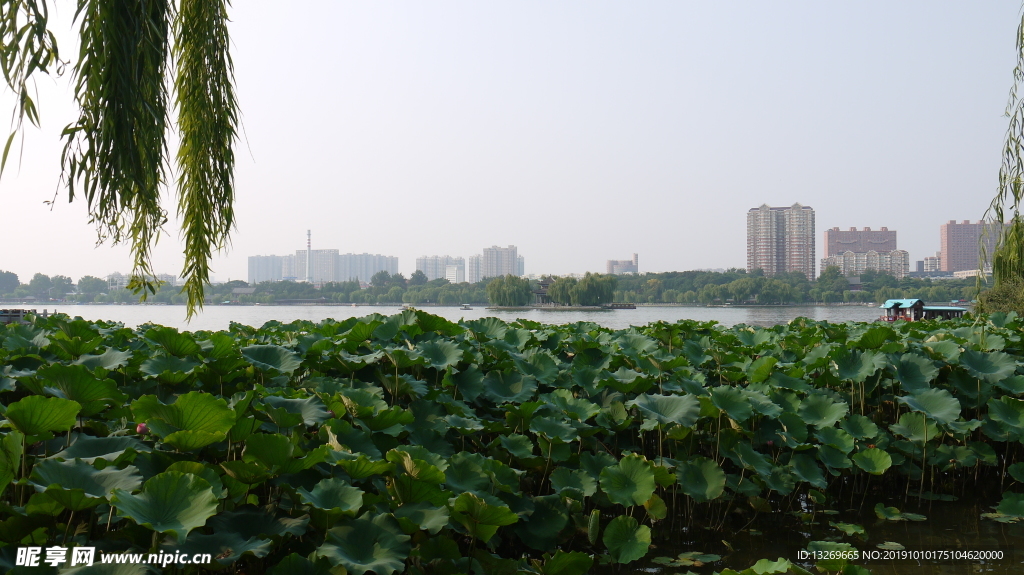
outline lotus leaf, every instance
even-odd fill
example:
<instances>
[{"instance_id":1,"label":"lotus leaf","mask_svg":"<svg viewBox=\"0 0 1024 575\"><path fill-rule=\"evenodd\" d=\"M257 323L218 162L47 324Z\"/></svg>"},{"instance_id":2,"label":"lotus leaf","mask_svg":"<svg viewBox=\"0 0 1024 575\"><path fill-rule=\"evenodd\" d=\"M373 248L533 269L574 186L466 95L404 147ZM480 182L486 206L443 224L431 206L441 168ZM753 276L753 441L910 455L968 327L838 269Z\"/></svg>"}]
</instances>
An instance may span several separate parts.
<instances>
[{"instance_id":1,"label":"lotus leaf","mask_svg":"<svg viewBox=\"0 0 1024 575\"><path fill-rule=\"evenodd\" d=\"M177 538L179 544L183 543L191 530L204 525L209 518L216 513L217 502L209 482L196 476L175 471L169 471L157 475L146 481L141 492L137 496L121 489L113 489L110 501L112 507L116 508L120 516L130 518L138 524L161 533L169 533Z\"/></svg>"},{"instance_id":2,"label":"lotus leaf","mask_svg":"<svg viewBox=\"0 0 1024 575\"><path fill-rule=\"evenodd\" d=\"M794 473L797 477L813 486L823 489L828 485L821 469L813 457L805 453L798 453L791 458L790 465Z\"/></svg>"},{"instance_id":3,"label":"lotus leaf","mask_svg":"<svg viewBox=\"0 0 1024 575\"><path fill-rule=\"evenodd\" d=\"M783 412L783 408L773 402L763 392L746 389L748 390L743 390L743 394L755 412L764 415L770 419L777 419Z\"/></svg>"},{"instance_id":4,"label":"lotus leaf","mask_svg":"<svg viewBox=\"0 0 1024 575\"><path fill-rule=\"evenodd\" d=\"M771 474L772 470L772 464L767 456L753 449L749 442L741 441L734 446L732 456L742 466L755 471L762 476L767 476Z\"/></svg>"},{"instance_id":5,"label":"lotus leaf","mask_svg":"<svg viewBox=\"0 0 1024 575\"><path fill-rule=\"evenodd\" d=\"M269 373L278 373L290 375L300 367L301 363L300 358L293 352L283 347L275 345L253 345L239 349L242 356L256 368Z\"/></svg>"},{"instance_id":6,"label":"lotus leaf","mask_svg":"<svg viewBox=\"0 0 1024 575\"><path fill-rule=\"evenodd\" d=\"M855 438L863 440L877 438L879 430L877 425L867 417L859 414L853 414L840 423L841 428Z\"/></svg>"},{"instance_id":7,"label":"lotus leaf","mask_svg":"<svg viewBox=\"0 0 1024 575\"><path fill-rule=\"evenodd\" d=\"M530 376L524 376L517 372L507 372L491 371L483 379L483 396L496 404L509 403L521 403L531 398L537 390L537 380Z\"/></svg>"},{"instance_id":8,"label":"lotus leaf","mask_svg":"<svg viewBox=\"0 0 1024 575\"><path fill-rule=\"evenodd\" d=\"M463 321L463 325L475 335L477 339L484 341L504 338L509 326L497 318L492 317L488 317L477 320Z\"/></svg>"},{"instance_id":9,"label":"lotus leaf","mask_svg":"<svg viewBox=\"0 0 1024 575\"><path fill-rule=\"evenodd\" d=\"M747 369L747 376L750 382L756 383L766 381L771 375L773 368L778 362L777 358L770 356L764 356L753 361Z\"/></svg>"},{"instance_id":10,"label":"lotus leaf","mask_svg":"<svg viewBox=\"0 0 1024 575\"><path fill-rule=\"evenodd\" d=\"M361 575L367 572L372 572L378 575L389 575L397 571L403 571L410 551L409 536L402 533L396 520L387 513L371 518L368 513L357 519L346 520L328 531L325 542L314 553L313 558L325 557L335 566L343 566L351 575Z\"/></svg>"},{"instance_id":11,"label":"lotus leaf","mask_svg":"<svg viewBox=\"0 0 1024 575\"><path fill-rule=\"evenodd\" d=\"M484 492L490 489L491 483L490 479L483 469L480 456L474 456L466 452L456 453L450 460L450 464L445 471L445 485L456 494L468 491L477 491Z\"/></svg>"},{"instance_id":12,"label":"lotus leaf","mask_svg":"<svg viewBox=\"0 0 1024 575\"><path fill-rule=\"evenodd\" d=\"M928 423L925 415L919 412L913 413L905 413L900 416L898 423L890 426L890 430L895 434L905 437L911 441L918 443L924 443L930 439L934 439L938 434L938 429L934 424Z\"/></svg>"},{"instance_id":13,"label":"lotus leaf","mask_svg":"<svg viewBox=\"0 0 1024 575\"><path fill-rule=\"evenodd\" d=\"M619 460L617 465L606 467L600 472L600 486L612 502L628 507L635 505L641 505L649 499L654 492L656 486L654 473L651 463L641 456L637 455L628 455Z\"/></svg>"},{"instance_id":14,"label":"lotus leaf","mask_svg":"<svg viewBox=\"0 0 1024 575\"><path fill-rule=\"evenodd\" d=\"M552 417L539 417L532 420L530 426L530 430L551 440L557 440L562 443L569 443L574 441L580 437L575 427L569 424Z\"/></svg>"},{"instance_id":15,"label":"lotus leaf","mask_svg":"<svg viewBox=\"0 0 1024 575\"><path fill-rule=\"evenodd\" d=\"M262 537L279 538L288 535L295 537L300 537L305 533L310 520L308 514L295 518L284 515L275 515L262 508L257 508L250 506L243 506L232 511L222 512L209 519L208 526L215 532L230 532L237 533L241 538L246 539L258 536Z\"/></svg>"},{"instance_id":16,"label":"lotus leaf","mask_svg":"<svg viewBox=\"0 0 1024 575\"><path fill-rule=\"evenodd\" d=\"M4 416L8 419L15 429L27 436L27 441L32 442L53 438L53 431L66 431L76 424L76 415L81 411L81 405L77 402L60 398L31 395L8 405Z\"/></svg>"},{"instance_id":17,"label":"lotus leaf","mask_svg":"<svg viewBox=\"0 0 1024 575\"><path fill-rule=\"evenodd\" d=\"M591 475L581 470L573 470L563 467L559 467L550 474L550 481L552 489L557 493L561 494L564 490L574 490L578 491L585 497L589 497L596 493L597 487L597 483Z\"/></svg>"},{"instance_id":18,"label":"lotus leaf","mask_svg":"<svg viewBox=\"0 0 1024 575\"><path fill-rule=\"evenodd\" d=\"M222 565L229 565L237 561L245 554L250 554L259 559L270 554L273 543L270 539L263 539L255 536L246 538L233 531L217 531L211 534L192 533L181 547L169 547L167 552L172 554L176 551L189 555L200 554L208 554L215 558L216 562Z\"/></svg>"},{"instance_id":19,"label":"lotus leaf","mask_svg":"<svg viewBox=\"0 0 1024 575\"><path fill-rule=\"evenodd\" d=\"M156 377L168 383L180 383L188 379L195 369L201 365L199 362L191 359L184 359L169 355L157 355L144 361L140 367L140 371L145 374L152 377Z\"/></svg>"},{"instance_id":20,"label":"lotus leaf","mask_svg":"<svg viewBox=\"0 0 1024 575\"><path fill-rule=\"evenodd\" d=\"M236 481L249 485L253 485L261 483L269 478L272 474L270 469L258 462L234 460L221 463L220 466L225 472L230 477Z\"/></svg>"},{"instance_id":21,"label":"lotus leaf","mask_svg":"<svg viewBox=\"0 0 1024 575\"><path fill-rule=\"evenodd\" d=\"M177 471L192 474L204 479L210 484L216 498L220 499L224 497L225 491L220 475L212 468L195 461L178 461L169 465L165 471Z\"/></svg>"},{"instance_id":22,"label":"lotus leaf","mask_svg":"<svg viewBox=\"0 0 1024 575\"><path fill-rule=\"evenodd\" d=\"M647 554L651 543L650 527L639 525L635 518L625 515L614 518L605 529L603 541L608 550L612 560L618 563L628 563L641 558Z\"/></svg>"},{"instance_id":23,"label":"lotus leaf","mask_svg":"<svg viewBox=\"0 0 1024 575\"><path fill-rule=\"evenodd\" d=\"M1024 432L1024 400L1016 399L1008 396L1004 396L997 400L993 399L988 401L989 413L989 417L993 420L1000 422L1019 434Z\"/></svg>"},{"instance_id":24,"label":"lotus leaf","mask_svg":"<svg viewBox=\"0 0 1024 575\"><path fill-rule=\"evenodd\" d=\"M420 354L427 362L432 367L438 370L444 370L451 366L457 365L462 361L464 352L456 343L448 341L430 341L422 343L417 347Z\"/></svg>"},{"instance_id":25,"label":"lotus leaf","mask_svg":"<svg viewBox=\"0 0 1024 575\"><path fill-rule=\"evenodd\" d=\"M525 375L533 377L542 384L550 384L554 382L558 375L559 371L555 361L551 354L546 351L531 350L517 357L513 357L514 364L519 372Z\"/></svg>"},{"instance_id":26,"label":"lotus leaf","mask_svg":"<svg viewBox=\"0 0 1024 575\"><path fill-rule=\"evenodd\" d=\"M406 520L412 523L418 528L426 531L433 535L435 535L448 525L450 516L449 508L444 506L438 507L433 506L428 503L419 503L415 504L403 505L396 509L394 513L397 518Z\"/></svg>"},{"instance_id":27,"label":"lotus leaf","mask_svg":"<svg viewBox=\"0 0 1024 575\"><path fill-rule=\"evenodd\" d=\"M908 353L901 356L895 366L897 378L907 393L919 393L929 389L931 383L939 373L939 368L930 360L919 355Z\"/></svg>"},{"instance_id":28,"label":"lotus leaf","mask_svg":"<svg viewBox=\"0 0 1024 575\"><path fill-rule=\"evenodd\" d=\"M699 402L694 395L656 395L640 394L634 399L625 403L625 407L636 407L645 417L655 420L660 425L675 424L685 427L692 427L696 422L699 416L700 408Z\"/></svg>"},{"instance_id":29,"label":"lotus leaf","mask_svg":"<svg viewBox=\"0 0 1024 575\"><path fill-rule=\"evenodd\" d=\"M593 558L585 553L579 552L566 552L559 549L554 555L545 561L542 567L542 571L543 575L582 575L589 572L593 564Z\"/></svg>"},{"instance_id":30,"label":"lotus leaf","mask_svg":"<svg viewBox=\"0 0 1024 575\"><path fill-rule=\"evenodd\" d=\"M88 369L93 370L100 368L107 371L112 371L128 365L132 357L131 352L118 350L111 348L107 348L102 354L96 355L90 355L86 354L82 355L71 364L76 365L80 365Z\"/></svg>"},{"instance_id":31,"label":"lotus leaf","mask_svg":"<svg viewBox=\"0 0 1024 575\"><path fill-rule=\"evenodd\" d=\"M569 524L570 520L568 511L563 503L562 498L557 495L546 496L533 498L534 510L525 519L518 522L513 529L517 536L530 548L541 551L553 550L560 541L559 535Z\"/></svg>"},{"instance_id":32,"label":"lotus leaf","mask_svg":"<svg viewBox=\"0 0 1024 575\"><path fill-rule=\"evenodd\" d=\"M513 524L518 521L518 516L506 506L498 506L487 503L478 495L467 492L458 496L452 505L452 519L463 525L471 536L485 543L491 539L499 527Z\"/></svg>"},{"instance_id":33,"label":"lotus leaf","mask_svg":"<svg viewBox=\"0 0 1024 575\"><path fill-rule=\"evenodd\" d=\"M893 341L898 339L898 334L891 328L887 326L871 326L862 334L857 338L850 341L850 344L863 349L877 349L881 347L888 341Z\"/></svg>"},{"instance_id":34,"label":"lotus leaf","mask_svg":"<svg viewBox=\"0 0 1024 575\"><path fill-rule=\"evenodd\" d=\"M961 406L958 400L951 395L946 389L935 388L910 396L899 397L898 400L913 410L923 413L938 423L945 425L959 418L961 410Z\"/></svg>"},{"instance_id":35,"label":"lotus leaf","mask_svg":"<svg viewBox=\"0 0 1024 575\"><path fill-rule=\"evenodd\" d=\"M557 409L561 411L571 418L578 421L583 422L600 413L601 407L586 399L574 397L570 391L565 389L558 389L548 395L541 398L546 401Z\"/></svg>"},{"instance_id":36,"label":"lotus leaf","mask_svg":"<svg viewBox=\"0 0 1024 575\"><path fill-rule=\"evenodd\" d=\"M772 387L797 391L807 391L812 388L807 382L802 379L796 378L780 372L774 372L766 382Z\"/></svg>"},{"instance_id":37,"label":"lotus leaf","mask_svg":"<svg viewBox=\"0 0 1024 575\"><path fill-rule=\"evenodd\" d=\"M441 468L423 459L416 459L412 451L402 450L397 449L388 452L386 457L388 461L393 463L406 475L414 479L430 483L437 484L443 483L445 479L444 469ZM447 463L442 466L447 469Z\"/></svg>"},{"instance_id":38,"label":"lotus leaf","mask_svg":"<svg viewBox=\"0 0 1024 575\"><path fill-rule=\"evenodd\" d=\"M178 330L171 327L165 327L160 326L149 329L145 333L145 337L164 348L165 351L171 355L179 358L192 355L197 355L201 352L201 348L192 338L189 334L183 334L178 332Z\"/></svg>"},{"instance_id":39,"label":"lotus leaf","mask_svg":"<svg viewBox=\"0 0 1024 575\"><path fill-rule=\"evenodd\" d=\"M711 394L712 401L715 406L723 411L732 419L741 423L745 421L751 417L753 413L750 403L741 389L729 386L720 386L712 389Z\"/></svg>"},{"instance_id":40,"label":"lotus leaf","mask_svg":"<svg viewBox=\"0 0 1024 575\"><path fill-rule=\"evenodd\" d=\"M111 379L100 379L96 377L85 367L78 365L53 364L42 368L37 371L37 376L42 379L46 391L56 396L75 401L82 405L81 414L87 416L94 415L109 405L123 402L127 397L117 389L117 384Z\"/></svg>"},{"instance_id":41,"label":"lotus leaf","mask_svg":"<svg viewBox=\"0 0 1024 575\"><path fill-rule=\"evenodd\" d=\"M876 504L874 509L876 516L880 519L891 521L925 521L925 516L917 514L900 512L900 510L894 507L887 507L882 503L880 502Z\"/></svg>"},{"instance_id":42,"label":"lotus leaf","mask_svg":"<svg viewBox=\"0 0 1024 575\"><path fill-rule=\"evenodd\" d=\"M597 480L605 468L616 465L618 462L614 456L609 453L602 451L592 453L588 451L584 451L579 457L579 464L581 469L585 471Z\"/></svg>"},{"instance_id":43,"label":"lotus leaf","mask_svg":"<svg viewBox=\"0 0 1024 575\"><path fill-rule=\"evenodd\" d=\"M957 363L960 357L961 349L959 345L955 341L946 340L942 341L929 341L924 343L923 346L939 359L949 364L953 365Z\"/></svg>"},{"instance_id":44,"label":"lotus leaf","mask_svg":"<svg viewBox=\"0 0 1024 575\"><path fill-rule=\"evenodd\" d=\"M394 469L394 464L380 460L372 460L363 454L360 454L353 459L342 459L337 462L338 466L343 468L350 478L357 481L375 475L381 475L390 474Z\"/></svg>"},{"instance_id":45,"label":"lotus leaf","mask_svg":"<svg viewBox=\"0 0 1024 575\"><path fill-rule=\"evenodd\" d=\"M620 352L628 356L637 357L645 354L649 354L658 349L658 342L651 338L637 334L627 333L623 333L614 339L614 343L618 345Z\"/></svg>"},{"instance_id":46,"label":"lotus leaf","mask_svg":"<svg viewBox=\"0 0 1024 575\"><path fill-rule=\"evenodd\" d=\"M269 396L263 399L265 404L271 407L284 410L291 414L296 414L301 416L302 423L307 426L319 425L326 421L330 416L324 404L318 397L314 396L293 399L275 396Z\"/></svg>"},{"instance_id":47,"label":"lotus leaf","mask_svg":"<svg viewBox=\"0 0 1024 575\"><path fill-rule=\"evenodd\" d=\"M806 423L820 429L826 427L831 427L848 413L848 405L844 402L838 402L823 394L811 394L803 400L799 408L799 414Z\"/></svg>"},{"instance_id":48,"label":"lotus leaf","mask_svg":"<svg viewBox=\"0 0 1024 575\"><path fill-rule=\"evenodd\" d=\"M53 457L67 460L80 459L90 464L94 463L98 459L109 461L115 461L127 451L144 452L151 449L136 438L127 436L105 437L94 437L82 434L72 433L70 446L54 455Z\"/></svg>"},{"instance_id":49,"label":"lotus leaf","mask_svg":"<svg viewBox=\"0 0 1024 575\"><path fill-rule=\"evenodd\" d=\"M17 473L20 467L23 454L25 436L17 431L13 431L0 436L0 495L2 495L7 486L11 484Z\"/></svg>"},{"instance_id":50,"label":"lotus leaf","mask_svg":"<svg viewBox=\"0 0 1024 575\"><path fill-rule=\"evenodd\" d=\"M1017 395L1024 394L1024 376L1017 375L1005 378L995 382L995 385L1011 394Z\"/></svg>"},{"instance_id":51,"label":"lotus leaf","mask_svg":"<svg viewBox=\"0 0 1024 575\"><path fill-rule=\"evenodd\" d=\"M1024 518L1024 494L1012 492L1005 492L1001 501L996 508L997 512L1003 515L1016 518Z\"/></svg>"},{"instance_id":52,"label":"lotus leaf","mask_svg":"<svg viewBox=\"0 0 1024 575\"><path fill-rule=\"evenodd\" d=\"M65 507L73 511L80 511L97 505L106 501L115 488L129 492L136 491L142 484L142 478L137 468L131 465L121 470L111 466L100 470L81 460L67 461L63 462L51 459L38 462L33 468L30 481L38 492L43 492Z\"/></svg>"},{"instance_id":53,"label":"lotus leaf","mask_svg":"<svg viewBox=\"0 0 1024 575\"><path fill-rule=\"evenodd\" d=\"M131 408L137 421L148 424L151 430L162 437L164 442L182 451L193 451L225 439L227 433L235 423L235 412L228 407L226 401L202 392L190 392L180 396L170 405L162 403L154 395L145 395L132 403Z\"/></svg>"},{"instance_id":54,"label":"lotus leaf","mask_svg":"<svg viewBox=\"0 0 1024 575\"><path fill-rule=\"evenodd\" d=\"M960 355L960 365L966 368L973 376L993 383L1005 378L1014 374L1017 366L1012 356L1002 352L994 352L988 353L967 349Z\"/></svg>"},{"instance_id":55,"label":"lotus leaf","mask_svg":"<svg viewBox=\"0 0 1024 575\"><path fill-rule=\"evenodd\" d=\"M881 475L892 466L892 461L891 456L884 450L876 448L870 448L853 455L851 459L858 467L871 474L876 475Z\"/></svg>"},{"instance_id":56,"label":"lotus leaf","mask_svg":"<svg viewBox=\"0 0 1024 575\"><path fill-rule=\"evenodd\" d=\"M886 364L885 356L878 352L851 350L844 354L840 354L835 360L837 374L840 379L853 381L858 383L863 382Z\"/></svg>"},{"instance_id":57,"label":"lotus leaf","mask_svg":"<svg viewBox=\"0 0 1024 575\"><path fill-rule=\"evenodd\" d=\"M300 487L296 491L303 502L310 505L316 511L325 512L325 519L330 523L343 515L353 516L362 508L364 492L342 480L335 478L328 478L322 480L310 491ZM316 523L323 525L320 521Z\"/></svg>"},{"instance_id":58,"label":"lotus leaf","mask_svg":"<svg viewBox=\"0 0 1024 575\"><path fill-rule=\"evenodd\" d=\"M1018 482L1024 483L1024 462L1018 462L1007 467L1007 471L1014 480Z\"/></svg>"},{"instance_id":59,"label":"lotus leaf","mask_svg":"<svg viewBox=\"0 0 1024 575\"><path fill-rule=\"evenodd\" d=\"M347 449L353 452L362 453L377 460L384 456L373 442L369 431L354 428L348 421L334 420L325 429L329 439L328 444L338 451Z\"/></svg>"},{"instance_id":60,"label":"lotus leaf","mask_svg":"<svg viewBox=\"0 0 1024 575\"><path fill-rule=\"evenodd\" d=\"M849 433L841 429L833 427L827 427L819 430L816 434L817 439L823 444L831 446L846 454L853 450L855 444L854 439Z\"/></svg>"},{"instance_id":61,"label":"lotus leaf","mask_svg":"<svg viewBox=\"0 0 1024 575\"><path fill-rule=\"evenodd\" d=\"M818 448L818 459L831 469L829 470L835 475L839 474L832 470L851 468L852 464L849 458L841 451L831 446L823 445Z\"/></svg>"},{"instance_id":62,"label":"lotus leaf","mask_svg":"<svg viewBox=\"0 0 1024 575\"><path fill-rule=\"evenodd\" d=\"M517 434L499 436L500 444L510 453L514 456L520 459L525 459L533 457L534 446L529 437Z\"/></svg>"}]
</instances>

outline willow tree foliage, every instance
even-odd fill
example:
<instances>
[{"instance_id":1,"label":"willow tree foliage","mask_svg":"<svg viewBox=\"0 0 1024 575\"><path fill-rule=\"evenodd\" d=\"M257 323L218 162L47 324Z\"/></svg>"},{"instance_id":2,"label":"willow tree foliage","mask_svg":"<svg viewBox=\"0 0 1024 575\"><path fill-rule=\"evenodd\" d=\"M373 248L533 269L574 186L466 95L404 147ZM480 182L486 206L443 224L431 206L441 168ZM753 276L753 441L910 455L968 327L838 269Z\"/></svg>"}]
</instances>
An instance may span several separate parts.
<instances>
[{"instance_id":1,"label":"willow tree foliage","mask_svg":"<svg viewBox=\"0 0 1024 575\"><path fill-rule=\"evenodd\" d=\"M488 298L491 304L498 306L522 306L529 305L533 300L533 294L529 280L510 275L493 278L487 285L486 289Z\"/></svg>"},{"instance_id":2,"label":"willow tree foliage","mask_svg":"<svg viewBox=\"0 0 1024 575\"><path fill-rule=\"evenodd\" d=\"M1021 219L1020 210L1024 194L1024 99L1020 93L1024 80L1024 15L1017 29L1016 47L1017 51L1017 62L1013 72L1013 81L1006 110L1009 123L1005 139L998 181L997 193L986 213L986 220L1008 223L1002 229L996 249L990 255L981 245L983 261L992 265L994 279L997 285L1007 280L1018 281L1024 279L1024 223Z\"/></svg>"},{"instance_id":3,"label":"willow tree foliage","mask_svg":"<svg viewBox=\"0 0 1024 575\"><path fill-rule=\"evenodd\" d=\"M51 25L48 0L0 0L0 70L17 99L13 131L6 141L0 166L5 166L13 143L25 120L40 126L32 81L37 74L60 76L71 70L74 97L80 111L78 119L63 129L62 180L67 186L68 199L85 201L100 242L129 243L133 257L132 287L137 293L154 292L157 283L151 261L152 250L168 218L160 196L165 187L176 182L178 215L185 246L183 274L189 317L202 307L204 286L208 283L212 253L225 247L234 224L234 146L238 118L227 26L227 0L78 0L74 19L80 35L80 48L75 61L62 59ZM180 139L176 156L171 159L167 140L172 129Z\"/></svg>"}]
</instances>

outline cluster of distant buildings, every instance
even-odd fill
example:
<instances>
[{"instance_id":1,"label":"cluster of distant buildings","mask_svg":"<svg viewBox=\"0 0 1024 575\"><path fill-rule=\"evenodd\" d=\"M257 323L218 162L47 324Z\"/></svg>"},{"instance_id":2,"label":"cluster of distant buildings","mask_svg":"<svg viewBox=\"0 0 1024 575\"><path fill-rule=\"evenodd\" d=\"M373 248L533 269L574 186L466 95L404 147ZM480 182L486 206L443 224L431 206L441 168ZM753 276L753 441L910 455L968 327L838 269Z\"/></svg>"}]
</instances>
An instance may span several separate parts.
<instances>
[{"instance_id":1,"label":"cluster of distant buildings","mask_svg":"<svg viewBox=\"0 0 1024 575\"><path fill-rule=\"evenodd\" d=\"M489 248L483 248L482 253L470 256L468 258L447 256L422 256L416 259L416 269L423 272L428 280L444 278L453 283L476 283L486 278L497 277L508 275L525 276L525 258L518 254L517 246L500 247L495 245Z\"/></svg>"},{"instance_id":2,"label":"cluster of distant buildings","mask_svg":"<svg viewBox=\"0 0 1024 575\"><path fill-rule=\"evenodd\" d=\"M898 278L913 275L971 277L980 274L979 245L982 240L990 252L994 249L1002 224L950 220L941 226L941 250L934 255L916 262L916 273L911 273L909 253L897 247L897 232L884 227L874 231L870 227L842 229L835 227L824 231L825 255L820 261L821 270L834 265L844 276L858 276L869 270L884 271ZM813 281L816 277L817 262L815 252L815 213L811 207L796 203L788 207L771 207L766 204L749 210L747 216L747 271L760 269L768 276L791 272L800 272Z\"/></svg>"},{"instance_id":3,"label":"cluster of distant buildings","mask_svg":"<svg viewBox=\"0 0 1024 575\"><path fill-rule=\"evenodd\" d=\"M336 249L311 250L311 233L307 231L307 248L288 255L260 255L248 257L248 284L253 285L264 282L287 281L308 282L321 285L330 282L358 281L362 286L369 284L374 275L383 270L394 276L399 270L398 257L364 253L360 254L341 253ZM416 260L416 268L425 274L428 280L444 278L453 283L476 282L486 278L508 275L525 276L525 261L513 244L507 247L494 246L482 249L482 253L465 258L448 256L422 256Z\"/></svg>"}]
</instances>

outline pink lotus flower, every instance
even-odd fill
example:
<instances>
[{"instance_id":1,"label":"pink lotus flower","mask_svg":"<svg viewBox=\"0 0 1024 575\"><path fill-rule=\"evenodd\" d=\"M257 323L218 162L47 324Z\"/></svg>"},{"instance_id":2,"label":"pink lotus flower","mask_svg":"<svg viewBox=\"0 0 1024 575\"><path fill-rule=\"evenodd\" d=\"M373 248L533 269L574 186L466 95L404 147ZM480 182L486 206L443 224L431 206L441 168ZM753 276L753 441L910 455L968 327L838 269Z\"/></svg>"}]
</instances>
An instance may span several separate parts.
<instances>
[{"instance_id":1,"label":"pink lotus flower","mask_svg":"<svg viewBox=\"0 0 1024 575\"><path fill-rule=\"evenodd\" d=\"M137 433L141 435L146 434L150 431L149 430L148 426L144 423L139 423L136 428Z\"/></svg>"}]
</instances>

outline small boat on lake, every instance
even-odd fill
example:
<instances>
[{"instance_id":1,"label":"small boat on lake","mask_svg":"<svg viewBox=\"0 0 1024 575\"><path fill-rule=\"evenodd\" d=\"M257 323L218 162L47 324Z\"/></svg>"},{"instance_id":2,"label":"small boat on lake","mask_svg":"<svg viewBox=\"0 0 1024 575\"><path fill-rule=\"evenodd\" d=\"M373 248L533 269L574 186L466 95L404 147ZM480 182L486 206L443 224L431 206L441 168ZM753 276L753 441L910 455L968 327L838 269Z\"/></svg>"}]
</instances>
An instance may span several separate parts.
<instances>
[{"instance_id":1,"label":"small boat on lake","mask_svg":"<svg viewBox=\"0 0 1024 575\"><path fill-rule=\"evenodd\" d=\"M460 310L472 310L473 308L468 304L462 304L462 307L461 305Z\"/></svg>"}]
</instances>

